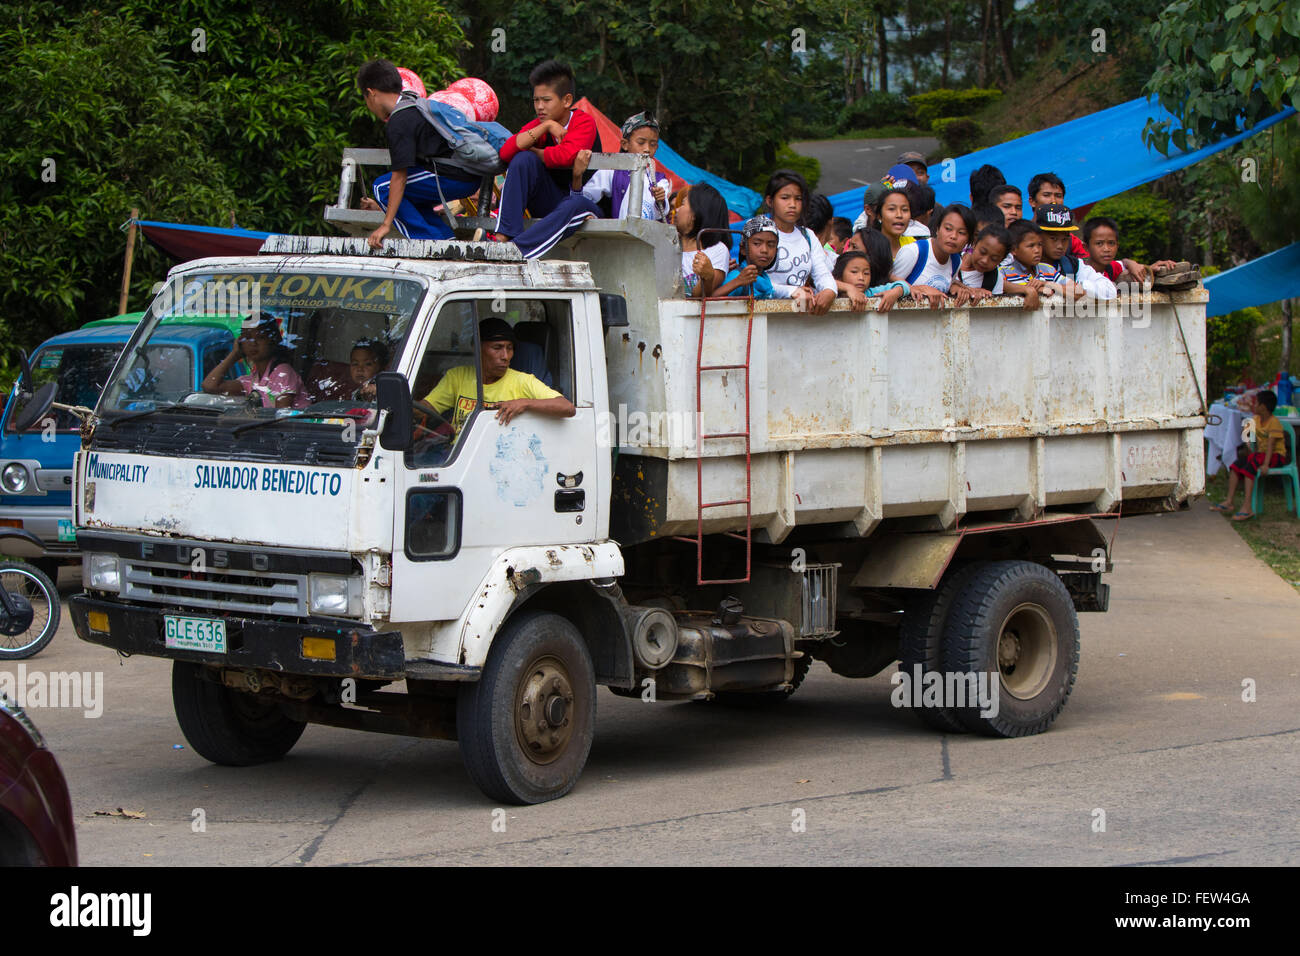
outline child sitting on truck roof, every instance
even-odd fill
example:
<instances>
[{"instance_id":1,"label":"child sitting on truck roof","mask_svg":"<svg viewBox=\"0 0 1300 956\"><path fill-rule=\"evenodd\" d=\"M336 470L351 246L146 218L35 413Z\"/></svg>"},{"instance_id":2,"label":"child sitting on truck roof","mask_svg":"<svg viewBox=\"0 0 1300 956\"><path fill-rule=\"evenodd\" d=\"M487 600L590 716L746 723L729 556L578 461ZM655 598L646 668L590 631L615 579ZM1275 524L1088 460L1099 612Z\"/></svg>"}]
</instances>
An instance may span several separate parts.
<instances>
[{"instance_id":1,"label":"child sitting on truck roof","mask_svg":"<svg viewBox=\"0 0 1300 956\"><path fill-rule=\"evenodd\" d=\"M766 271L776 259L779 243L778 227L770 216L758 215L746 221L742 227L742 237L739 247L739 267L729 271L720 287L714 292L714 296L751 296L756 299L776 298L772 282ZM795 296L806 303L811 301L811 292L805 287L800 287Z\"/></svg>"},{"instance_id":2,"label":"child sitting on truck roof","mask_svg":"<svg viewBox=\"0 0 1300 956\"><path fill-rule=\"evenodd\" d=\"M589 148L578 151L573 163L570 192L548 215L536 220L513 241L527 259L540 257L562 239L573 233L587 219L603 216L599 203L603 199L609 198L612 218L626 218L633 198L630 193L631 170L598 170L584 186L582 181L593 153ZM627 119L621 130L621 152L654 157L659 142L659 124L644 111ZM652 169L644 180L641 208L642 218L661 221L666 220L668 179L656 179Z\"/></svg>"},{"instance_id":3,"label":"child sitting on truck roof","mask_svg":"<svg viewBox=\"0 0 1300 956\"><path fill-rule=\"evenodd\" d=\"M529 76L537 118L526 124L517 135L510 137L500 149L500 158L509 165L501 195L495 232L506 239L514 239L524 232L524 210L539 219L551 213L570 194L569 181L574 162L580 151L593 149L598 141L598 130L591 116L574 108L574 77L571 68L555 60L548 60L536 67Z\"/></svg>"},{"instance_id":4,"label":"child sitting on truck roof","mask_svg":"<svg viewBox=\"0 0 1300 956\"><path fill-rule=\"evenodd\" d=\"M367 109L385 124L385 134L390 154L390 171L376 178L373 185L374 206L363 200L363 208L379 208L385 212L384 222L368 236L369 246L377 248L395 225L403 237L422 239L450 239L453 235L451 228L432 208L438 203L471 196L480 186L480 177L434 171L437 160L451 157L451 148L419 111L412 106L397 109L403 93L402 80L397 67L387 59L367 61L358 71L357 84L364 97Z\"/></svg>"}]
</instances>

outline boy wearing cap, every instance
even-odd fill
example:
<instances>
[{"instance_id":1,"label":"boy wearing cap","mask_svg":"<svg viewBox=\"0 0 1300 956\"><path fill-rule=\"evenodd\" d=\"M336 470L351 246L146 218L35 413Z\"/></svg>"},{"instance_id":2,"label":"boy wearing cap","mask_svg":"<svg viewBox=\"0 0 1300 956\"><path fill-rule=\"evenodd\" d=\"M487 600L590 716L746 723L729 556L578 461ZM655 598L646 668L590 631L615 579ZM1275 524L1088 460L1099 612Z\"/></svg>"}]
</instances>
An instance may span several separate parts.
<instances>
[{"instance_id":1,"label":"boy wearing cap","mask_svg":"<svg viewBox=\"0 0 1300 956\"><path fill-rule=\"evenodd\" d=\"M574 232L586 219L602 217L599 201L610 196L613 218L626 218L633 199L630 193L631 170L598 170L584 187L582 180L592 156L592 149L578 151L573 164L570 194L548 214L535 222L514 240L524 257L530 259L542 256L561 240ZM654 156L659 142L659 123L644 111L626 120L621 130L621 152ZM642 218L666 222L668 179L655 180L653 171L644 180L641 207Z\"/></svg>"},{"instance_id":2,"label":"boy wearing cap","mask_svg":"<svg viewBox=\"0 0 1300 956\"><path fill-rule=\"evenodd\" d=\"M480 322L479 330L483 393L485 408L496 411L496 420L504 426L523 412L532 412L552 417L571 417L577 412L570 401L532 375L510 368L516 341L513 329L505 320L491 315ZM477 406L477 383L474 367L467 365L451 368L417 407L424 404L441 417L446 411L453 411L451 422L456 437Z\"/></svg>"},{"instance_id":3,"label":"boy wearing cap","mask_svg":"<svg viewBox=\"0 0 1300 956\"><path fill-rule=\"evenodd\" d=\"M376 178L373 185L374 200L363 199L361 207L385 211L385 221L367 237L371 248L378 248L394 226L403 237L422 239L450 239L453 235L451 228L433 209L435 204L472 195L479 187L479 179L472 177L460 178L432 171L438 158L450 158L450 147L414 106L414 94L403 95L401 77L396 66L388 60L378 59L362 64L356 80L368 110L384 123L391 164L390 172Z\"/></svg>"},{"instance_id":4,"label":"boy wearing cap","mask_svg":"<svg viewBox=\"0 0 1300 956\"><path fill-rule=\"evenodd\" d=\"M568 195L566 188L570 171L579 152L592 149L598 140L598 131L594 120L583 111L574 109L574 78L571 67L550 59L534 69L529 78L537 118L526 124L516 136L510 137L500 149L500 159L509 165L502 190L495 232L511 240L524 232L524 214L527 209L536 219L549 215Z\"/></svg>"},{"instance_id":5,"label":"boy wearing cap","mask_svg":"<svg viewBox=\"0 0 1300 956\"><path fill-rule=\"evenodd\" d=\"M1070 252L1071 240L1078 229L1071 210L1062 204L1052 203L1037 206L1034 221L1042 235L1042 262L1058 271L1057 282L1063 286L1065 294L1076 299L1089 295L1099 299L1114 299L1118 295L1113 283Z\"/></svg>"},{"instance_id":6,"label":"boy wearing cap","mask_svg":"<svg viewBox=\"0 0 1300 956\"><path fill-rule=\"evenodd\" d=\"M907 165L913 170L917 182L922 185L928 185L929 175L924 155L919 152L909 151L901 154L897 157L895 165Z\"/></svg>"},{"instance_id":7,"label":"boy wearing cap","mask_svg":"<svg viewBox=\"0 0 1300 956\"><path fill-rule=\"evenodd\" d=\"M756 299L770 299L776 297L771 280L765 273L775 260L779 244L779 236L775 221L767 215L760 215L747 220L742 227L742 236L738 254L741 267L730 270L721 286L714 291L714 296L751 296ZM793 298L801 297L811 300L811 292L805 287L800 287Z\"/></svg>"}]
</instances>

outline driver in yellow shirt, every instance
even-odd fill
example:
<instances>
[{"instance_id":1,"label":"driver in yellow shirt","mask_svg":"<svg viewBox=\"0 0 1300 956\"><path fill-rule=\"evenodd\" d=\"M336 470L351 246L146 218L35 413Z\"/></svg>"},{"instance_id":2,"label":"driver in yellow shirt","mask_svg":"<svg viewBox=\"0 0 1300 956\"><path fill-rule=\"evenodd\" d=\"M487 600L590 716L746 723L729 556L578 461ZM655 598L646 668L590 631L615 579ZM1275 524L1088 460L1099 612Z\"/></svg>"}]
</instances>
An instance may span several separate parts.
<instances>
[{"instance_id":1,"label":"driver in yellow shirt","mask_svg":"<svg viewBox=\"0 0 1300 956\"><path fill-rule=\"evenodd\" d=\"M574 405L566 398L533 375L510 368L516 341L513 329L504 319L489 316L480 322L479 334L485 408L496 411L496 418L503 426L525 411L555 417L572 417L576 412ZM453 410L451 422L456 438L477 405L477 385L473 367L467 365L451 368L422 401L440 415Z\"/></svg>"}]
</instances>

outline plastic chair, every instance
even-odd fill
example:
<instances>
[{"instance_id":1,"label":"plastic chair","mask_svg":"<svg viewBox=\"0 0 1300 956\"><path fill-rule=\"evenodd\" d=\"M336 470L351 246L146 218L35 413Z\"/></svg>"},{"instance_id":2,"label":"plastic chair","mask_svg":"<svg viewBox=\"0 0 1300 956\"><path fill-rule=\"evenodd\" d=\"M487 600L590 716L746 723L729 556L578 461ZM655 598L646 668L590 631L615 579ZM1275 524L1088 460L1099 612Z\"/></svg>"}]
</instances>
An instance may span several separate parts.
<instances>
[{"instance_id":1,"label":"plastic chair","mask_svg":"<svg viewBox=\"0 0 1300 956\"><path fill-rule=\"evenodd\" d=\"M1267 475L1257 478L1252 495L1251 509L1254 514L1262 513L1262 496L1261 491L1264 478L1277 476L1283 479L1286 502L1286 510L1300 516L1300 470L1297 465L1296 456L1296 435L1293 426L1286 422L1281 422L1285 432L1288 454L1288 464L1277 468L1270 467Z\"/></svg>"}]
</instances>

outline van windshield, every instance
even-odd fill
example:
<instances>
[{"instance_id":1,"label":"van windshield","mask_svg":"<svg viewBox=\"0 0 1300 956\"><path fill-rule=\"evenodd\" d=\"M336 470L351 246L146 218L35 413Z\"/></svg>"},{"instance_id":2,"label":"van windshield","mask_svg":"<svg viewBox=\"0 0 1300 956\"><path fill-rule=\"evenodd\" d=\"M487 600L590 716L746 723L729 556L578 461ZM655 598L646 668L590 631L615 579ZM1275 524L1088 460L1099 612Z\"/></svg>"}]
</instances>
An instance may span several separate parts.
<instances>
[{"instance_id":1,"label":"van windshield","mask_svg":"<svg viewBox=\"0 0 1300 956\"><path fill-rule=\"evenodd\" d=\"M120 353L122 347L120 343L76 344L49 346L37 352L31 361L33 387L38 388L52 382L57 385L56 400L64 404L94 407ZM48 417L54 418L56 430L60 432L78 431L81 423L76 416L64 410L52 409ZM42 431L46 426L46 418L31 425L30 432ZM6 425L7 432L15 432L12 415Z\"/></svg>"},{"instance_id":2,"label":"van windshield","mask_svg":"<svg viewBox=\"0 0 1300 956\"><path fill-rule=\"evenodd\" d=\"M141 325L141 330L108 383L99 412L107 418L133 413L193 411L208 416L260 419L344 417L366 421L374 417L373 376L391 367L410 328L425 288L420 281L373 275L300 271L254 272L192 274L174 279L160 291ZM167 348L182 348L198 360L181 369Z\"/></svg>"}]
</instances>

